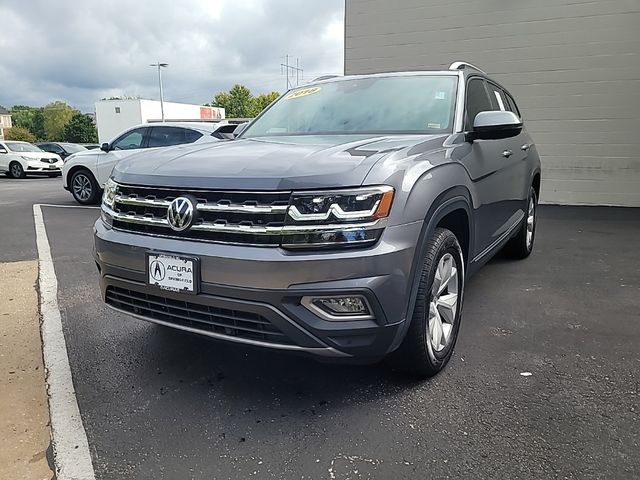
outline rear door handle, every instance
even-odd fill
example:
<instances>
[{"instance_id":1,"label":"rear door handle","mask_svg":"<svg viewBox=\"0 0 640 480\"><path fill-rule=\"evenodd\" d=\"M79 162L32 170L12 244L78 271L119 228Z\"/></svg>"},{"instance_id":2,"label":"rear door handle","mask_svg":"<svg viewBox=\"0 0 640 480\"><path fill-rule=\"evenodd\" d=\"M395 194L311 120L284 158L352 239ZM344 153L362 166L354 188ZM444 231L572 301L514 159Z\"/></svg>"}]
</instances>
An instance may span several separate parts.
<instances>
[{"instance_id":1,"label":"rear door handle","mask_svg":"<svg viewBox=\"0 0 640 480\"><path fill-rule=\"evenodd\" d=\"M514 153L510 150L505 150L502 152L502 156L506 158L508 158Z\"/></svg>"},{"instance_id":2,"label":"rear door handle","mask_svg":"<svg viewBox=\"0 0 640 480\"><path fill-rule=\"evenodd\" d=\"M529 150L531 145L529 144L524 144L521 146L521 150L526 152L527 151Z\"/></svg>"}]
</instances>

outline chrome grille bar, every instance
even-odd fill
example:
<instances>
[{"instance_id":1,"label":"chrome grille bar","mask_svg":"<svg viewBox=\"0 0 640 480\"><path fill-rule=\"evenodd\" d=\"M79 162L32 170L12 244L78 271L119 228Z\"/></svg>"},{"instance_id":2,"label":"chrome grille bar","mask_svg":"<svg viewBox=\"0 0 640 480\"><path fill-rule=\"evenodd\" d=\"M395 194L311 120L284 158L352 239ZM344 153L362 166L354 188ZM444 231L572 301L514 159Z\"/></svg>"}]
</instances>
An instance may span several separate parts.
<instances>
[{"instance_id":1,"label":"chrome grille bar","mask_svg":"<svg viewBox=\"0 0 640 480\"><path fill-rule=\"evenodd\" d=\"M253 205L217 203L218 204L202 203L196 205L197 210L202 212L235 213L258 214L284 214L289 206L285 205ZM120 204L144 207L161 207L168 208L171 202L167 200L145 198L117 195L115 198L115 202Z\"/></svg>"},{"instance_id":2,"label":"chrome grille bar","mask_svg":"<svg viewBox=\"0 0 640 480\"><path fill-rule=\"evenodd\" d=\"M166 200L151 199L117 195L115 198L115 202L120 204L136 206L147 207L163 207L168 208L170 202Z\"/></svg>"},{"instance_id":3,"label":"chrome grille bar","mask_svg":"<svg viewBox=\"0 0 640 480\"><path fill-rule=\"evenodd\" d=\"M190 231L197 231L219 233L233 233L259 235L279 235L312 233L330 233L343 231L364 230L384 228L387 219L381 219L372 222L352 224L326 225L297 225L275 226L250 225L234 224L212 223L207 222L196 224L190 227ZM114 220L129 223L152 226L166 227L169 234L172 231L166 218L161 218L137 215L129 213L123 213L117 212L103 205L103 210Z\"/></svg>"}]
</instances>

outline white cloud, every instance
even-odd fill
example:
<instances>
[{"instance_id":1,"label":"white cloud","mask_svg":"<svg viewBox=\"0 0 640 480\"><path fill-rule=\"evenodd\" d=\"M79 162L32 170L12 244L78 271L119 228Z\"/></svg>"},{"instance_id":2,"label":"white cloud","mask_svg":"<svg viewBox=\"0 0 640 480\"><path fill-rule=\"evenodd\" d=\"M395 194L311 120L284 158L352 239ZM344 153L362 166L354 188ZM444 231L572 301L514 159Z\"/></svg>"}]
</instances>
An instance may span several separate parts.
<instances>
[{"instance_id":1,"label":"white cloud","mask_svg":"<svg viewBox=\"0 0 640 480\"><path fill-rule=\"evenodd\" d=\"M0 16L3 20L0 47L3 53L0 65L0 104L7 106L18 104L41 105L60 98L85 111L92 110L94 101L102 97L123 94L157 98L157 76L149 64L159 60L171 64L163 73L166 100L199 103L210 101L217 91L229 89L234 83L244 83L256 93L284 89L285 81L279 71L284 54L299 58L307 78L330 73L343 73L343 30L344 0L259 0L236 2L217 0L148 0L133 2L125 0L97 1L1 0Z\"/></svg>"}]
</instances>

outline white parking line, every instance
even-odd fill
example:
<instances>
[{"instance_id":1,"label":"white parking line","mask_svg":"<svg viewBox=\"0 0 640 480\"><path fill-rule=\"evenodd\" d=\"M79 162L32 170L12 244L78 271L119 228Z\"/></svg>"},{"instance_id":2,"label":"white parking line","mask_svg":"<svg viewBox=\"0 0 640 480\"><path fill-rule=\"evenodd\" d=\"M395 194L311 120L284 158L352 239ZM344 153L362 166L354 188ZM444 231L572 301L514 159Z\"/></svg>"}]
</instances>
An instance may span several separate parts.
<instances>
[{"instance_id":1,"label":"white parking line","mask_svg":"<svg viewBox=\"0 0 640 480\"><path fill-rule=\"evenodd\" d=\"M52 443L57 480L94 480L95 476L89 450L88 442L76 398L61 321L61 317L57 299L57 281L40 203L34 204L33 209L37 248L39 259L39 281L42 343L49 405Z\"/></svg>"}]
</instances>

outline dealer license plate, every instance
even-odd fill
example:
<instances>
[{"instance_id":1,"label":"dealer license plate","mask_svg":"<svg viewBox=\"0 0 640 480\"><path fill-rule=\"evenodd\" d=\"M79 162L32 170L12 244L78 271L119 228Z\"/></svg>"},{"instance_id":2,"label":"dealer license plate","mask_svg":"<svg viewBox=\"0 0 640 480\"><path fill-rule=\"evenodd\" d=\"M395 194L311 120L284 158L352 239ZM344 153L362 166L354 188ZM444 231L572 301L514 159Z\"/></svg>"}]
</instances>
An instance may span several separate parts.
<instances>
[{"instance_id":1,"label":"dealer license plate","mask_svg":"<svg viewBox=\"0 0 640 480\"><path fill-rule=\"evenodd\" d=\"M176 292L197 293L197 283L198 275L197 268L198 264L196 259L192 257L185 257L166 254L157 254L147 253L147 276L149 285L156 286L161 289Z\"/></svg>"}]
</instances>

